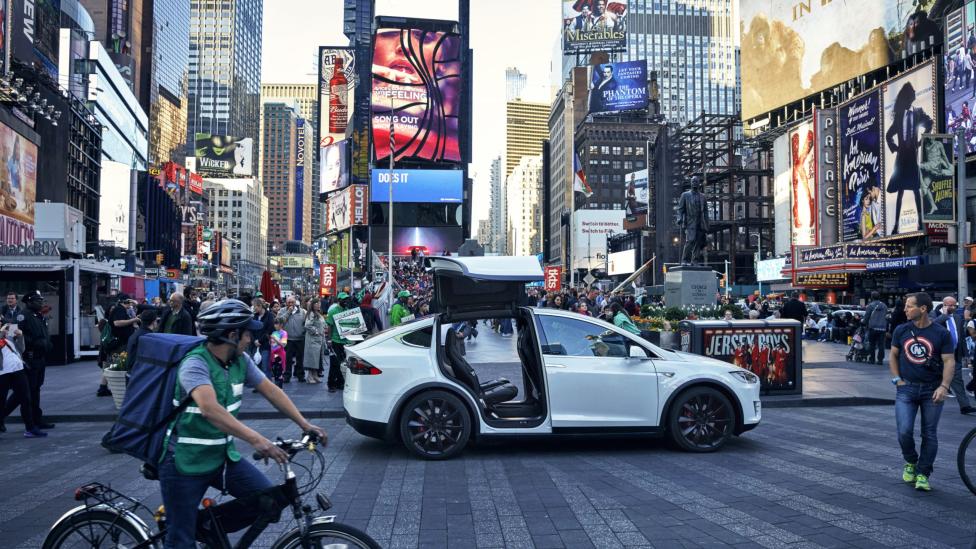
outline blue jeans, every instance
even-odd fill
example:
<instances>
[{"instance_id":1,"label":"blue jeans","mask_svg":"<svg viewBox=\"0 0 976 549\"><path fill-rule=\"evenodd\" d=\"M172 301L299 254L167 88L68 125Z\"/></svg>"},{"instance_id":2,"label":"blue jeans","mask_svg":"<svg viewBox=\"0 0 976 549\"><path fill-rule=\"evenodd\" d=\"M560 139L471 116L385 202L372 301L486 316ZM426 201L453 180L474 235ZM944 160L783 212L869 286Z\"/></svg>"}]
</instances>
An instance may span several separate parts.
<instances>
[{"instance_id":1,"label":"blue jeans","mask_svg":"<svg viewBox=\"0 0 976 549\"><path fill-rule=\"evenodd\" d=\"M898 438L905 461L916 465L917 474L931 475L938 448L937 429L944 402L936 403L932 400L934 391L939 387L939 382L922 384L910 382L896 387L896 398L895 407ZM920 453L916 453L914 435L915 416L921 408L921 440Z\"/></svg>"},{"instance_id":2,"label":"blue jeans","mask_svg":"<svg viewBox=\"0 0 976 549\"><path fill-rule=\"evenodd\" d=\"M262 348L260 351L261 359L261 364L259 365L262 371L268 378L273 380L271 369L270 358L270 350Z\"/></svg>"},{"instance_id":3,"label":"blue jeans","mask_svg":"<svg viewBox=\"0 0 976 549\"><path fill-rule=\"evenodd\" d=\"M159 475L163 501L165 507L167 528L164 549L195 549L195 531L198 509L201 501L209 487L223 489L226 481L226 489L235 499L274 486L266 476L244 458L236 462L227 461L224 466L213 473L202 475L184 475L177 470L171 451L164 460L159 470Z\"/></svg>"}]
</instances>

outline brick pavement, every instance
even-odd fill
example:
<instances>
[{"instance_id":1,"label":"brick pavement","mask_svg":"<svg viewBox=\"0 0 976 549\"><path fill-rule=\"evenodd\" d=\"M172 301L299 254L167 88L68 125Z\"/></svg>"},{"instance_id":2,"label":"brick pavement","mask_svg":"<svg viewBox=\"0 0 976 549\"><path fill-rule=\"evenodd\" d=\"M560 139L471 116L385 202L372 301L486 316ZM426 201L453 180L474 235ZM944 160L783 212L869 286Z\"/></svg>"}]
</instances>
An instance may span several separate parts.
<instances>
[{"instance_id":1,"label":"brick pavement","mask_svg":"<svg viewBox=\"0 0 976 549\"><path fill-rule=\"evenodd\" d=\"M901 459L895 440L892 408L883 406L767 410L763 424L716 454L696 455L677 452L661 441L634 439L588 439L526 442L508 441L470 447L460 458L445 462L417 462L401 448L360 436L338 420L323 420L332 440L326 451L327 473L319 489L331 495L340 521L365 529L386 547L928 547L967 547L973 538L976 498L963 487L954 468L955 447L976 419L960 415L950 404L940 426L941 451L935 468L932 493L918 493L900 482ZM3 480L4 501L0 508L0 546L14 548L38 548L47 527L74 503L71 497L75 485L99 479L155 507L159 501L156 485L140 479L133 459L108 454L96 445L105 424L71 423L58 426L47 440L24 440L12 432L0 436L0 476ZM249 423L267 435L296 435L296 430L280 420L260 420ZM289 527L285 520L259 541L267 547L273 534Z\"/></svg>"}]
</instances>

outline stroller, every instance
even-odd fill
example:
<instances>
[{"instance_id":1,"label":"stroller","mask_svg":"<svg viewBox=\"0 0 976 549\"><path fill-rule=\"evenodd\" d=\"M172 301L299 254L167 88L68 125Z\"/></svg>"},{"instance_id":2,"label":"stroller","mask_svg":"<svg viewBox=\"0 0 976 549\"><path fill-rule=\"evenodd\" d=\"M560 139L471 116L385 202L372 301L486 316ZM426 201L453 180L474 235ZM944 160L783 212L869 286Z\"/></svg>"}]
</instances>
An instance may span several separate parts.
<instances>
[{"instance_id":1,"label":"stroller","mask_svg":"<svg viewBox=\"0 0 976 549\"><path fill-rule=\"evenodd\" d=\"M866 336L865 328L859 326L853 335L851 346L846 356L846 361L861 362L870 362L871 348Z\"/></svg>"}]
</instances>

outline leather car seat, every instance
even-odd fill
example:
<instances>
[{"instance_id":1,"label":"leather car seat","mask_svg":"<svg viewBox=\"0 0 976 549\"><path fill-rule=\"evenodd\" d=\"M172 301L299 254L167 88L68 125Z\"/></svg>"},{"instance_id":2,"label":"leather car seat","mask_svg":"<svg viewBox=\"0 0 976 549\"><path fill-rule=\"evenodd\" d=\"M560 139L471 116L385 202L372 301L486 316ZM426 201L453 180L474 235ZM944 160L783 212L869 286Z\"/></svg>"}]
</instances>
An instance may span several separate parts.
<instances>
[{"instance_id":1,"label":"leather car seat","mask_svg":"<svg viewBox=\"0 0 976 549\"><path fill-rule=\"evenodd\" d=\"M464 358L460 340L455 329L448 329L445 345L446 354L457 378L475 392L489 406L514 399L518 393L518 388L507 379L498 379L484 383L480 383L474 370Z\"/></svg>"}]
</instances>

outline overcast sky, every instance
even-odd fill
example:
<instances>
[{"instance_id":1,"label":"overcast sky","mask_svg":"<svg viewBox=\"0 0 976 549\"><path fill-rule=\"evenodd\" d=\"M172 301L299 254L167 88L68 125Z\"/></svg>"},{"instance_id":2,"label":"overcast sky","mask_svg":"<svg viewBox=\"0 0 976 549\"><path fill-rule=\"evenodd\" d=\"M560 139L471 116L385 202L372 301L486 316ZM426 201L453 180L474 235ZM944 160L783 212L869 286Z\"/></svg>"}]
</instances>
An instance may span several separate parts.
<instances>
[{"instance_id":1,"label":"overcast sky","mask_svg":"<svg viewBox=\"0 0 976 549\"><path fill-rule=\"evenodd\" d=\"M474 51L474 111L473 115L474 157L469 171L475 182L472 233L476 232L478 219L487 218L489 206L489 171L492 157L504 154L505 136L505 68L513 65L529 76L525 99L550 102L550 69L554 46L559 34L559 0L472 0L472 29L471 46ZM321 45L346 46L348 42L342 31L342 0L274 0L265 2L262 71L262 80L266 82L315 83L317 49ZM457 3L450 0L377 0L377 14L455 20L458 16Z\"/></svg>"}]
</instances>

